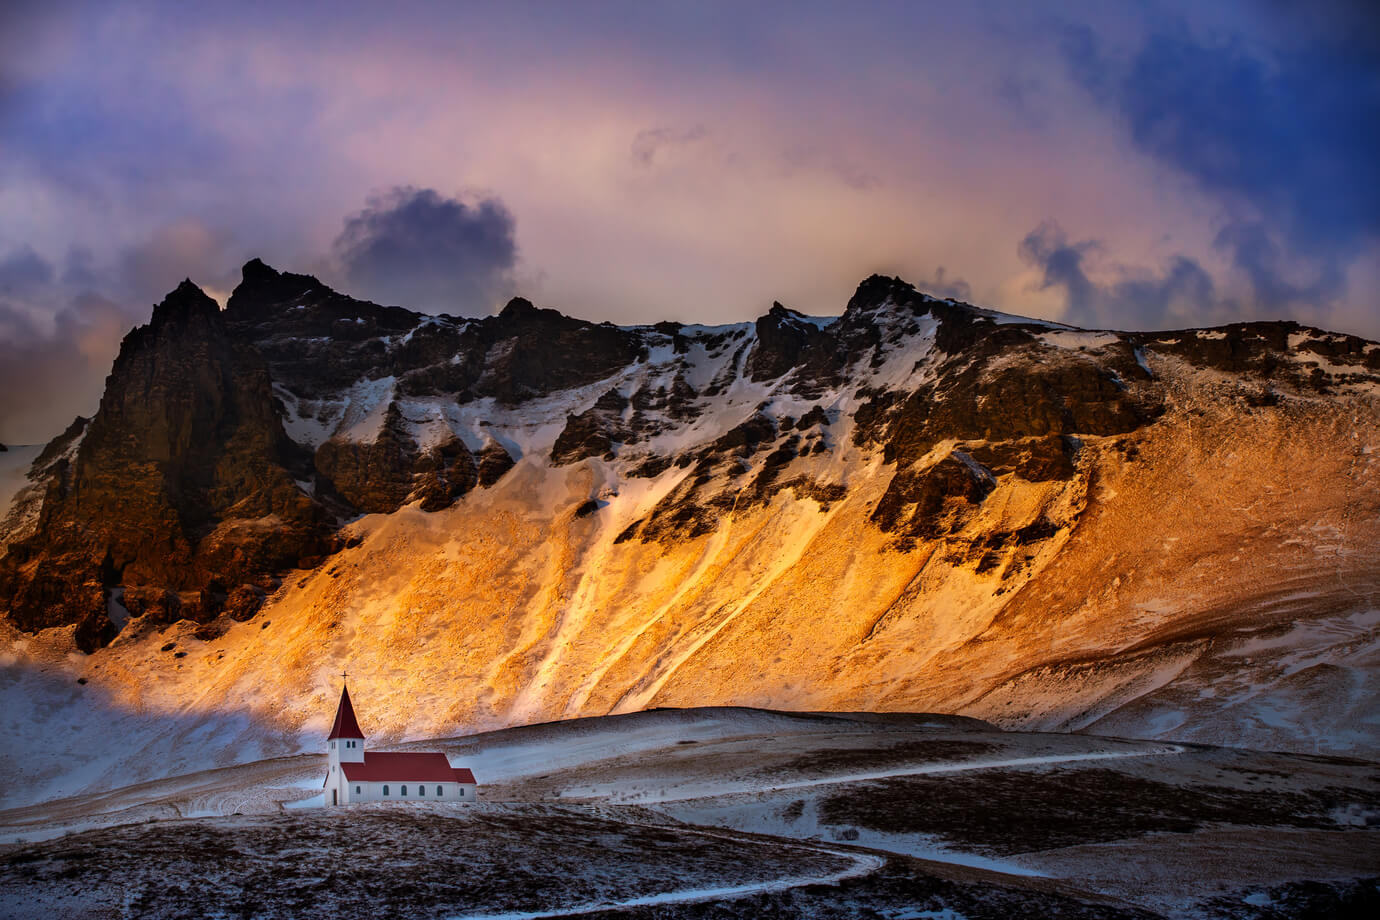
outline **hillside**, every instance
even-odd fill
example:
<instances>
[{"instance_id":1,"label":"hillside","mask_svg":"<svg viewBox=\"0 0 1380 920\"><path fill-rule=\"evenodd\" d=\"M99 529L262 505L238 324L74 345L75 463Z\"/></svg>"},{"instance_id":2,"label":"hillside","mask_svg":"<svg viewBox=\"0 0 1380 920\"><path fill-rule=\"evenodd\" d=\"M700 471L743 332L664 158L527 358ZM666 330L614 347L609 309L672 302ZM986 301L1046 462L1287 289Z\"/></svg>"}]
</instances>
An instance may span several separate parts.
<instances>
[{"instance_id":1,"label":"hillside","mask_svg":"<svg viewBox=\"0 0 1380 920\"><path fill-rule=\"evenodd\" d=\"M187 281L124 341L98 412L41 450L8 506L0 559L1 689L8 737L36 740L57 721L72 733L26 755L54 792L109 781L117 762L148 771L207 766L198 739L220 738L221 763L312 748L344 667L377 716L368 730L391 740L662 706L745 705L792 709L950 712L1018 727L1380 756L1380 601L1380 345L1286 322L1164 333L1087 332L928 297L897 279L868 278L838 317L805 317L778 304L753 324L624 327L587 323L516 299L495 317L462 319L364 303L253 261L224 311ZM112 724L128 746L110 750ZM7 751L0 776L18 769Z\"/></svg>"},{"instance_id":2,"label":"hillside","mask_svg":"<svg viewBox=\"0 0 1380 920\"><path fill-rule=\"evenodd\" d=\"M1292 917L1367 918L1376 912L1380 783L1373 762L1068 734L1003 732L975 720L926 714L794 713L703 707L579 719L413 743L472 767L481 782L477 802L410 801L327 808L321 786L326 757L318 752L184 775L0 812L0 899L8 916L44 918L108 914L330 917L370 914L522 920L556 916L807 918L1037 916L1195 920Z\"/></svg>"}]
</instances>

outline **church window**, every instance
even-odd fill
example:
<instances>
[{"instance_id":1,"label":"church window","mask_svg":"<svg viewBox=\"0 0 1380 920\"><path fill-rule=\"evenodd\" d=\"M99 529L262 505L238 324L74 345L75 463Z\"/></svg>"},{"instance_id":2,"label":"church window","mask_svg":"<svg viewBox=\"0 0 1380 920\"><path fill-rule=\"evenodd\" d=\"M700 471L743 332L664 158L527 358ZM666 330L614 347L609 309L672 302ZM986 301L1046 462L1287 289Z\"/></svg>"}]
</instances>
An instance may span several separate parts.
<instances>
[{"instance_id":1,"label":"church window","mask_svg":"<svg viewBox=\"0 0 1380 920\"><path fill-rule=\"evenodd\" d=\"M404 797L407 795L407 785L401 785L400 795Z\"/></svg>"},{"instance_id":2,"label":"church window","mask_svg":"<svg viewBox=\"0 0 1380 920\"><path fill-rule=\"evenodd\" d=\"M362 794L362 790L360 786L358 784L356 787L356 794L358 795Z\"/></svg>"},{"instance_id":3,"label":"church window","mask_svg":"<svg viewBox=\"0 0 1380 920\"><path fill-rule=\"evenodd\" d=\"M382 789L382 796L389 796L389 787L386 783Z\"/></svg>"},{"instance_id":4,"label":"church window","mask_svg":"<svg viewBox=\"0 0 1380 920\"><path fill-rule=\"evenodd\" d=\"M459 790L459 797L464 797L464 789L462 786Z\"/></svg>"},{"instance_id":5,"label":"church window","mask_svg":"<svg viewBox=\"0 0 1380 920\"><path fill-rule=\"evenodd\" d=\"M439 798L443 796L443 788L441 785L437 785L436 790L436 794Z\"/></svg>"},{"instance_id":6,"label":"church window","mask_svg":"<svg viewBox=\"0 0 1380 920\"><path fill-rule=\"evenodd\" d=\"M418 796L425 796L425 787L423 784L419 784L418 789Z\"/></svg>"}]
</instances>

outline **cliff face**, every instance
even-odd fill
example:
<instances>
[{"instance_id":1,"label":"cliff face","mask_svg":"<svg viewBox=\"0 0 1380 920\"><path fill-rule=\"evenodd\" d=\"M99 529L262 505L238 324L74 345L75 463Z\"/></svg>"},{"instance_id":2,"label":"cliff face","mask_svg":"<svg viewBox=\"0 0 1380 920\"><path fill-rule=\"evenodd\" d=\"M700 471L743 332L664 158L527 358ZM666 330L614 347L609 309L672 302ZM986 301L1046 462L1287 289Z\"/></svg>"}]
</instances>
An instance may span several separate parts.
<instances>
[{"instance_id":1,"label":"cliff face","mask_svg":"<svg viewBox=\"0 0 1380 920\"><path fill-rule=\"evenodd\" d=\"M203 622L226 612L240 618L252 616L267 593L277 587L276 573L320 557L332 548L333 519L295 480L310 478L310 457L284 434L266 367L256 350L229 337L218 305L188 281L157 306L150 323L131 332L123 342L99 409L68 450L72 455L59 475L51 475L34 534L9 545L0 573L0 593L8 602L8 616L18 628L30 630L76 623L75 642L87 652L109 641L116 633L110 610L112 590L129 613L168 624L182 617Z\"/></svg>"},{"instance_id":2,"label":"cliff face","mask_svg":"<svg viewBox=\"0 0 1380 920\"><path fill-rule=\"evenodd\" d=\"M663 705L739 704L822 709L911 709L963 712L1009 725L1114 731L1311 750L1377 751L1380 561L1380 345L1284 322L1165 333L1088 332L929 298L896 278L868 278L838 317L809 318L777 304L758 322L719 327L593 325L516 300L497 316L472 321L353 301L307 276L280 273L254 261L223 312L185 283L125 342L97 416L50 446L14 505L0 569L0 602L11 628L93 652L82 668L121 705L184 713L236 705L261 713L262 731L294 732L324 707L325 678L344 662L398 737Z\"/></svg>"}]
</instances>

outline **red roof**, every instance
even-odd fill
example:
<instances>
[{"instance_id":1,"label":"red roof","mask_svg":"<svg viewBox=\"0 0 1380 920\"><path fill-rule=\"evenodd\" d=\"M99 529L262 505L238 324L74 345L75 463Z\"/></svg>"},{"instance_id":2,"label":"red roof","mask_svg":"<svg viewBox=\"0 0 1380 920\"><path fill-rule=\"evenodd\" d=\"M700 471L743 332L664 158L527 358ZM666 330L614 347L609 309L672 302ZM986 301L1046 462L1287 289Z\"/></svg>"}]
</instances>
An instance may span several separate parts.
<instances>
[{"instance_id":1,"label":"red roof","mask_svg":"<svg viewBox=\"0 0 1380 920\"><path fill-rule=\"evenodd\" d=\"M451 767L445 754L437 752L423 753L401 752L366 752L362 763L341 763L341 768L348 781L383 782L451 782L472 784L476 782L471 769Z\"/></svg>"},{"instance_id":2,"label":"red roof","mask_svg":"<svg viewBox=\"0 0 1380 920\"><path fill-rule=\"evenodd\" d=\"M347 688L343 687L334 723L327 740L332 740L340 738L358 739L363 740L365 736L360 729L349 697Z\"/></svg>"}]
</instances>

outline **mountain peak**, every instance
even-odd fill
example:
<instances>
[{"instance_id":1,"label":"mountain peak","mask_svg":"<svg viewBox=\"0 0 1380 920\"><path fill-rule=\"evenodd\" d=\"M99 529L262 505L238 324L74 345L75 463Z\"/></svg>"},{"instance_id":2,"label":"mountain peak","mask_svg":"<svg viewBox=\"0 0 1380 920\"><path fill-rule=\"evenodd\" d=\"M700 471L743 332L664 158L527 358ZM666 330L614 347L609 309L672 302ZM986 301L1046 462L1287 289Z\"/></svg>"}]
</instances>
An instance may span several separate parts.
<instances>
[{"instance_id":1,"label":"mountain peak","mask_svg":"<svg viewBox=\"0 0 1380 920\"><path fill-rule=\"evenodd\" d=\"M861 282L846 307L845 313L874 310L889 300L897 302L909 301L919 294L914 286L898 277L893 277L877 274L873 274Z\"/></svg>"},{"instance_id":2,"label":"mountain peak","mask_svg":"<svg viewBox=\"0 0 1380 920\"><path fill-rule=\"evenodd\" d=\"M274 307L288 300L298 298L309 292L330 290L316 276L277 271L257 257L245 263L242 269L242 279L227 302L227 311L232 317L239 318L260 319L272 314Z\"/></svg>"},{"instance_id":3,"label":"mountain peak","mask_svg":"<svg viewBox=\"0 0 1380 920\"><path fill-rule=\"evenodd\" d=\"M198 315L213 317L220 312L219 305L187 277L154 308L151 321L152 326L161 327L171 323L185 323L188 319Z\"/></svg>"},{"instance_id":4,"label":"mountain peak","mask_svg":"<svg viewBox=\"0 0 1380 920\"><path fill-rule=\"evenodd\" d=\"M498 315L510 319L533 315L539 311L530 300L522 297L513 297L502 309Z\"/></svg>"},{"instance_id":5,"label":"mountain peak","mask_svg":"<svg viewBox=\"0 0 1380 920\"><path fill-rule=\"evenodd\" d=\"M259 284L275 281L281 277L281 273L264 262L260 258L256 257L242 265L242 283Z\"/></svg>"}]
</instances>

